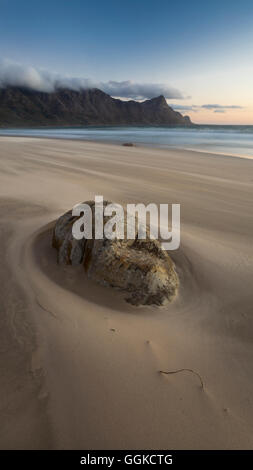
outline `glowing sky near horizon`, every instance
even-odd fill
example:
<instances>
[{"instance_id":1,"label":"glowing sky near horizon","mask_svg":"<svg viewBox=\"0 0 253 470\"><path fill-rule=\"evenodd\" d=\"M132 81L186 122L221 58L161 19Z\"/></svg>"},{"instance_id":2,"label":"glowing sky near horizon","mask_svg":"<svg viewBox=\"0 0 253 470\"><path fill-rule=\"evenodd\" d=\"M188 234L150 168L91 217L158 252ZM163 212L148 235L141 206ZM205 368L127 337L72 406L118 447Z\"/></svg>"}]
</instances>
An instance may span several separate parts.
<instances>
[{"instance_id":1,"label":"glowing sky near horizon","mask_svg":"<svg viewBox=\"0 0 253 470\"><path fill-rule=\"evenodd\" d=\"M173 97L167 101L178 108L181 113L190 115L195 123L253 124L253 95L252 86L253 64L253 2L249 0L236 1L232 0L205 2L198 0L176 2L168 0L130 0L123 2L112 0L74 0L70 1L58 0L0 0L0 59L21 63L23 67L32 66L36 69L44 69L59 76L82 77L97 83L101 83L110 90L108 82L124 82L130 80L149 93L158 90L157 84L162 84L169 89L178 91L182 98ZM126 91L124 87L117 85L123 95L133 91Z\"/></svg>"}]
</instances>

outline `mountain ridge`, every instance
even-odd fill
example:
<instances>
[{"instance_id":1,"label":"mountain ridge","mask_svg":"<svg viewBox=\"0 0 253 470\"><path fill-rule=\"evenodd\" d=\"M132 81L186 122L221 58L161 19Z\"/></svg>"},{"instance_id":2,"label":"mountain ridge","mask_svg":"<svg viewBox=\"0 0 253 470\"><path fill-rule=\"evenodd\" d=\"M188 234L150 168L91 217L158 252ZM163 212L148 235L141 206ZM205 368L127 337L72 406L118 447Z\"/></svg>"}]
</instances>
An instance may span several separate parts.
<instances>
[{"instance_id":1,"label":"mountain ridge","mask_svg":"<svg viewBox=\"0 0 253 470\"><path fill-rule=\"evenodd\" d=\"M67 88L60 88L50 93L30 89L22 87L6 87L0 89L0 127L6 127L10 126L21 127L37 127L52 126L57 127L87 125L147 125L188 126L192 125L190 118L175 111L168 105L164 96L162 95L140 102L132 100L126 101L114 98L97 88L85 89L78 91Z\"/></svg>"}]
</instances>

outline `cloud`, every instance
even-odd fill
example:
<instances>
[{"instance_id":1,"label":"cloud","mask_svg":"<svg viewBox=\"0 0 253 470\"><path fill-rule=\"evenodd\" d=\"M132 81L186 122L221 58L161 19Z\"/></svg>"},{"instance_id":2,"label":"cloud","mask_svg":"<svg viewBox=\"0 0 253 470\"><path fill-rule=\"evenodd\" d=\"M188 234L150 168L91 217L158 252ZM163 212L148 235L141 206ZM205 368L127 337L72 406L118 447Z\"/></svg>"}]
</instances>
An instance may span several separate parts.
<instances>
[{"instance_id":1,"label":"cloud","mask_svg":"<svg viewBox=\"0 0 253 470\"><path fill-rule=\"evenodd\" d=\"M48 76L43 72L39 72L34 68L29 66L25 67L19 64L13 63L7 60L2 60L0 63L0 86L4 87L7 86L25 86L36 89L42 91L52 91L52 85Z\"/></svg>"},{"instance_id":2,"label":"cloud","mask_svg":"<svg viewBox=\"0 0 253 470\"><path fill-rule=\"evenodd\" d=\"M164 84L154 83L137 83L130 81L112 81L104 82L96 81L86 78L78 78L68 77L35 68L30 66L25 66L5 59L0 61L0 87L13 86L21 86L40 91L47 92L51 92L59 88L65 87L75 90L94 88L98 88L111 95L129 99L149 99L163 94L167 99L183 99L184 97L180 91Z\"/></svg>"},{"instance_id":3,"label":"cloud","mask_svg":"<svg viewBox=\"0 0 253 470\"><path fill-rule=\"evenodd\" d=\"M169 104L173 109L181 112L182 111L189 111L198 112L200 107L201 106L193 105Z\"/></svg>"},{"instance_id":4,"label":"cloud","mask_svg":"<svg viewBox=\"0 0 253 470\"><path fill-rule=\"evenodd\" d=\"M115 82L117 81L110 81L106 83L101 83L101 88L107 93L111 95L117 96L121 96L126 98L139 99L151 98L156 96L163 95L168 99L183 99L182 93L178 90L174 88L168 86L164 84L152 83L146 83L142 84L129 81Z\"/></svg>"},{"instance_id":5,"label":"cloud","mask_svg":"<svg viewBox=\"0 0 253 470\"><path fill-rule=\"evenodd\" d=\"M216 113L224 113L228 110L235 109L244 109L242 106L232 105L209 104L200 105L196 105L192 104L193 105L175 104L171 104L170 106L175 110L182 112L186 111L197 112L204 109L212 111Z\"/></svg>"},{"instance_id":6,"label":"cloud","mask_svg":"<svg viewBox=\"0 0 253 470\"><path fill-rule=\"evenodd\" d=\"M233 105L227 105L211 104L205 104L200 107L211 110L218 109L223 109L221 110L230 109L242 109L242 107L241 106Z\"/></svg>"}]
</instances>

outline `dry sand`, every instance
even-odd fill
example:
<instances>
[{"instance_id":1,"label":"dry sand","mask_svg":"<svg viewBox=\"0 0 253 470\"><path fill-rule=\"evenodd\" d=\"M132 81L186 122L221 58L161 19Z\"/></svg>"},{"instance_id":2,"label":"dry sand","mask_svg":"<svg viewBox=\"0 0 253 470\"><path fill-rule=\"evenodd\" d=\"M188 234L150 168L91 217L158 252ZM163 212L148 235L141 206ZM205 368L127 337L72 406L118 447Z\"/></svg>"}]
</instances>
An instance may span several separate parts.
<instances>
[{"instance_id":1,"label":"dry sand","mask_svg":"<svg viewBox=\"0 0 253 470\"><path fill-rule=\"evenodd\" d=\"M251 160L184 151L172 151L73 141L0 137L0 201L1 213L0 252L1 256L0 273L1 314L0 325L0 448L43 448L124 449L153 448L166 449L253 448L253 296L252 281L253 267L252 236L253 164ZM56 252L50 246L52 221L78 202L93 198L96 193L119 203L135 202L181 203L182 240L180 249L173 254L181 282L178 298L166 308L135 308L125 303L117 292L87 282L82 267L59 267L56 262ZM184 371L169 375L160 374L159 370L174 371L179 369L190 369L195 372Z\"/></svg>"}]
</instances>

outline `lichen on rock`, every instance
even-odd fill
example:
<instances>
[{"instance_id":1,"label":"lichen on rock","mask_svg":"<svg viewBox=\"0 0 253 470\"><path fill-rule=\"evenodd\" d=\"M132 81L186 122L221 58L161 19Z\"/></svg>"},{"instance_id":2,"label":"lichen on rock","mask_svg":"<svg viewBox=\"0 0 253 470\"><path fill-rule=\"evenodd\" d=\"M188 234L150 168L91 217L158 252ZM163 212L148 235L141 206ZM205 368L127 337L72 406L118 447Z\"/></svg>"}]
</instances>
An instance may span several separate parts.
<instances>
[{"instance_id":1,"label":"lichen on rock","mask_svg":"<svg viewBox=\"0 0 253 470\"><path fill-rule=\"evenodd\" d=\"M136 228L136 237L128 240L126 234L124 239L116 238L112 240L106 238L100 239L95 239L93 229L92 239L84 239L78 240L73 237L72 230L73 224L79 217L73 216L71 210L60 217L56 222L53 233L53 246L58 252L58 263L76 265L82 264L89 278L99 283L119 290L124 292L126 301L134 305L162 305L167 301L172 301L177 292L179 282L174 264L167 252L163 250L159 241L151 238L148 229L146 239L139 239ZM95 201L88 201L83 204L88 204L92 211L93 228L95 219ZM108 218L104 215L103 220L104 226ZM126 216L123 223L126 230ZM105 207L109 202L103 201Z\"/></svg>"}]
</instances>

